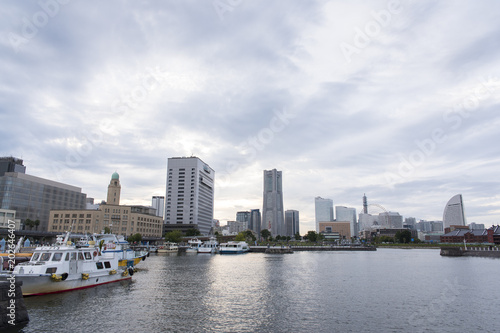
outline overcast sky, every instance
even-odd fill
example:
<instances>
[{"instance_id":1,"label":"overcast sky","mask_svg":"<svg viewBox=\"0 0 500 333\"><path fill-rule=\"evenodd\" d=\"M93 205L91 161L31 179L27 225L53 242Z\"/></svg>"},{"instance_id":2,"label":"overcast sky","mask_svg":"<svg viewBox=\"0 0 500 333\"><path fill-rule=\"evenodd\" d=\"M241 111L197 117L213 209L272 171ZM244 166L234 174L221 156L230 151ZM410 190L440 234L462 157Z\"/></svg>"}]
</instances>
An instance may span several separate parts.
<instances>
[{"instance_id":1,"label":"overcast sky","mask_svg":"<svg viewBox=\"0 0 500 333\"><path fill-rule=\"evenodd\" d=\"M167 157L196 155L216 170L215 219L234 220L237 211L262 208L263 170L275 168L283 172L284 207L300 211L301 234L314 229L314 196L333 199L334 205L354 207L360 212L364 192L377 215L381 211L376 204L407 217L440 221L447 201L456 194L462 193L468 222L500 224L500 51L500 1L305 1L279 0L119 1L43 0L39 1L2 1L0 8L0 83L1 155L22 158L29 174L81 187L83 192L99 201L104 199L112 173L118 171L122 187L122 204L151 204L152 195L165 195Z\"/></svg>"}]
</instances>

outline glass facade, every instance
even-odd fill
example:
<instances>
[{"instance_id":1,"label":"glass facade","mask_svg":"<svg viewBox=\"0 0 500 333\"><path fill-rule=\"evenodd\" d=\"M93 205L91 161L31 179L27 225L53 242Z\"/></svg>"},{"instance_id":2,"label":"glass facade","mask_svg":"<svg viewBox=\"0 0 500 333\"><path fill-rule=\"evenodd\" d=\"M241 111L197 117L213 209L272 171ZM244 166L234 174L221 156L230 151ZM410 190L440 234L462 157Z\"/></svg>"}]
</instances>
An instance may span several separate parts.
<instances>
[{"instance_id":1,"label":"glass facade","mask_svg":"<svg viewBox=\"0 0 500 333\"><path fill-rule=\"evenodd\" d=\"M37 229L41 231L47 231L50 210L61 209L85 209L86 203L86 195L77 190L79 188L67 186L65 189L63 183L59 188L56 182L45 181L39 182L40 178L23 175L23 177L17 177L18 173L8 173L0 178L0 208L5 209L15 210L17 216L23 223L25 219L39 220L40 224Z\"/></svg>"}]
</instances>

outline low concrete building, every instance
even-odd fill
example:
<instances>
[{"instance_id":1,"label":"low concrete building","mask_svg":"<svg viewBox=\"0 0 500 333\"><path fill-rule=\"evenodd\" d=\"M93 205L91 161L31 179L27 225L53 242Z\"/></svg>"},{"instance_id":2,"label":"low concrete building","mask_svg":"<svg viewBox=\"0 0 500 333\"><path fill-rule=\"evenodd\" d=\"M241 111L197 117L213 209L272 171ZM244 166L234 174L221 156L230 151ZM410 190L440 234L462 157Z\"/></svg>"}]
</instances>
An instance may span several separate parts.
<instances>
[{"instance_id":1,"label":"low concrete building","mask_svg":"<svg viewBox=\"0 0 500 333\"><path fill-rule=\"evenodd\" d=\"M349 240L351 237L351 228L350 230L351 222L349 221L330 221L326 222L319 222L319 233L330 234L338 233L340 238L341 239L345 239Z\"/></svg>"}]
</instances>

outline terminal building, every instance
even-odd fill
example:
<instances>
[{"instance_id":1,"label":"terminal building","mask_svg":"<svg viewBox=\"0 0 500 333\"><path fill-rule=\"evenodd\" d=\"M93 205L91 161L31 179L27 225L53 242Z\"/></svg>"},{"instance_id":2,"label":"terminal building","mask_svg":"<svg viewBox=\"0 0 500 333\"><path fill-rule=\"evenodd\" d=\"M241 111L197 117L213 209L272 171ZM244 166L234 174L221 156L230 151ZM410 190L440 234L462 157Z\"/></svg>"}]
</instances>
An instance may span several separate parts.
<instances>
[{"instance_id":1,"label":"terminal building","mask_svg":"<svg viewBox=\"0 0 500 333\"><path fill-rule=\"evenodd\" d=\"M52 209L85 209L86 205L86 194L82 192L81 188L26 174L26 168L23 164L23 160L12 157L2 157L0 160L0 209L15 211L15 216L23 223L28 219L35 221L39 220L39 225L34 228L34 230L43 231L48 231L49 216Z\"/></svg>"}]
</instances>

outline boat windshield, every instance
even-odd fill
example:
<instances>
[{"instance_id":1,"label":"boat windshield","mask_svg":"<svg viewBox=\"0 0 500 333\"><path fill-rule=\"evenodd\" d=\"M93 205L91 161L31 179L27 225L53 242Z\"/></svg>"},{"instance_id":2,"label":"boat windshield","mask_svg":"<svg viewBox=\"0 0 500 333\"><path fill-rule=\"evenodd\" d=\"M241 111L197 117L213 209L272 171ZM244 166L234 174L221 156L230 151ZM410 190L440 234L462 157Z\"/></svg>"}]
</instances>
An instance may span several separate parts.
<instances>
[{"instance_id":1,"label":"boat windshield","mask_svg":"<svg viewBox=\"0 0 500 333\"><path fill-rule=\"evenodd\" d=\"M36 252L32 255L31 261L34 262L36 262L38 259L40 255L40 253Z\"/></svg>"},{"instance_id":2,"label":"boat windshield","mask_svg":"<svg viewBox=\"0 0 500 333\"><path fill-rule=\"evenodd\" d=\"M61 252L58 252L54 253L52 260L53 261L61 261L62 257L63 254Z\"/></svg>"}]
</instances>

